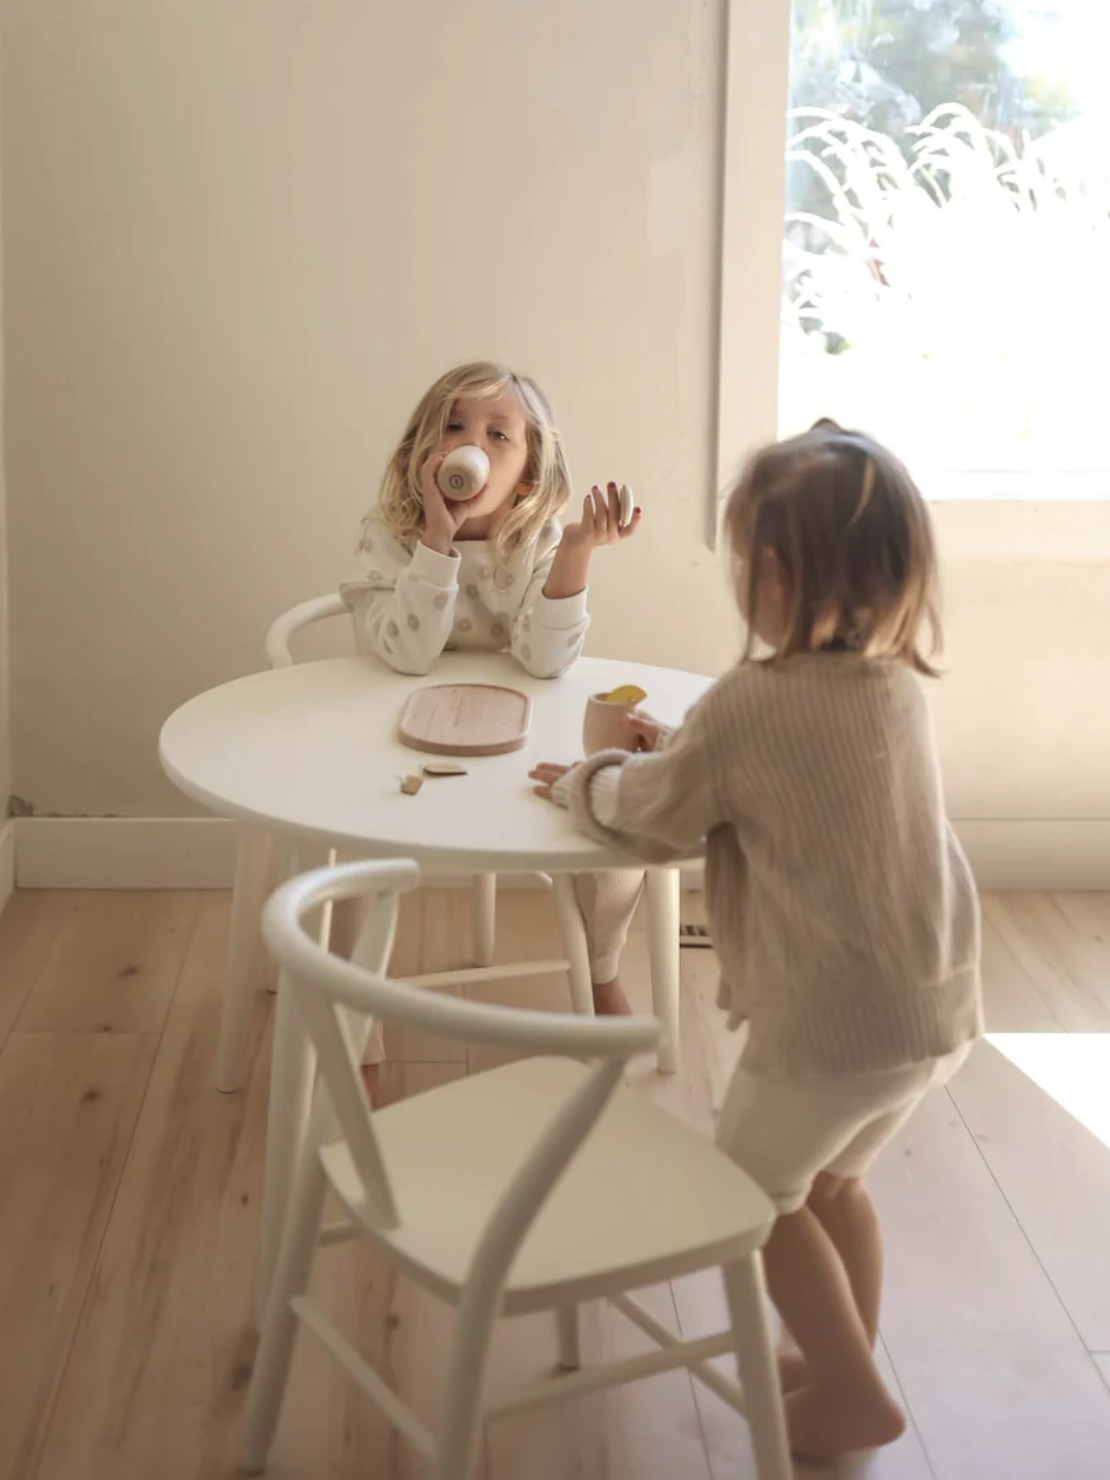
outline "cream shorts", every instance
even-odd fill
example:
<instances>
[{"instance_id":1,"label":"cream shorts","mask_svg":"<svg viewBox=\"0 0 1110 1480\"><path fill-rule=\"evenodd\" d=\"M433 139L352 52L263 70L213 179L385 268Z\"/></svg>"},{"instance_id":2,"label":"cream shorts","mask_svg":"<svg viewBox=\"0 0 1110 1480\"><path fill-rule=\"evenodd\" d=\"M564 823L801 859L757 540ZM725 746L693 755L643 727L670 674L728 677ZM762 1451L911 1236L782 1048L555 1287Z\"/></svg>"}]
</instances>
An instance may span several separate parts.
<instances>
[{"instance_id":1,"label":"cream shorts","mask_svg":"<svg viewBox=\"0 0 1110 1480\"><path fill-rule=\"evenodd\" d=\"M969 1042L945 1057L891 1070L834 1077L778 1080L758 1077L739 1064L729 1086L718 1124L717 1143L766 1191L781 1213L795 1212L805 1204L817 1176L823 1172L839 1178L864 1177L882 1149L902 1127L928 1091L947 1082L963 1064L972 1048Z\"/></svg>"}]
</instances>

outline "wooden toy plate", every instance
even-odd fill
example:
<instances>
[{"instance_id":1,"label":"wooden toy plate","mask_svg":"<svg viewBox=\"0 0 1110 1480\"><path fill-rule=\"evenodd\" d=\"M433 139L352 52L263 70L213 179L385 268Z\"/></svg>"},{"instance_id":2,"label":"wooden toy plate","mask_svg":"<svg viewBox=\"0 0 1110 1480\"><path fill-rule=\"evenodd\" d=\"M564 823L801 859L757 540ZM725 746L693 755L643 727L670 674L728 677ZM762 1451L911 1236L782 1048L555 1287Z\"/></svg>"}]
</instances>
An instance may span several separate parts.
<instances>
[{"instance_id":1,"label":"wooden toy plate","mask_svg":"<svg viewBox=\"0 0 1110 1480\"><path fill-rule=\"evenodd\" d=\"M492 756L520 750L526 743L530 724L531 702L527 695L515 689L487 685L455 684L423 688L410 695L400 720L399 739L413 749L433 754L459 756Z\"/></svg>"}]
</instances>

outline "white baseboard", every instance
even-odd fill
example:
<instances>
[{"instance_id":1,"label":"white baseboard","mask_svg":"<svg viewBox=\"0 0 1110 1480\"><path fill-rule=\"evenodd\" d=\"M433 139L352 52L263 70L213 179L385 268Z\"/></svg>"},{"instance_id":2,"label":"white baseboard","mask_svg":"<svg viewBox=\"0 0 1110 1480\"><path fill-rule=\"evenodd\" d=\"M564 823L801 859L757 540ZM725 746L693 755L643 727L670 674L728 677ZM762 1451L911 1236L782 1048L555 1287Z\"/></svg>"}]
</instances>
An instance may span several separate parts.
<instances>
[{"instance_id":1,"label":"white baseboard","mask_svg":"<svg viewBox=\"0 0 1110 1480\"><path fill-rule=\"evenodd\" d=\"M14 820L7 820L0 829L0 913L4 909L16 886L16 825Z\"/></svg>"},{"instance_id":2,"label":"white baseboard","mask_svg":"<svg viewBox=\"0 0 1110 1480\"><path fill-rule=\"evenodd\" d=\"M232 886L237 835L234 824L220 819L152 818L71 819L24 818L8 824L0 834L0 902L4 899L5 880L22 888L165 888L220 889ZM1110 820L1045 820L998 820L957 822L956 827L983 890L1110 890ZM701 870L696 866L686 872L687 887L699 887ZM527 877L505 880L506 887L531 887ZM463 880L439 879L436 887L449 887Z\"/></svg>"},{"instance_id":3,"label":"white baseboard","mask_svg":"<svg viewBox=\"0 0 1110 1480\"><path fill-rule=\"evenodd\" d=\"M222 819L156 818L31 818L17 820L16 881L19 888L137 889L148 888L220 889L232 886L236 855L236 827Z\"/></svg>"},{"instance_id":4,"label":"white baseboard","mask_svg":"<svg viewBox=\"0 0 1110 1480\"><path fill-rule=\"evenodd\" d=\"M966 851L981 889L1000 892L1041 890L1110 892L1110 819L1032 819L956 821L955 828Z\"/></svg>"},{"instance_id":5,"label":"white baseboard","mask_svg":"<svg viewBox=\"0 0 1110 1480\"><path fill-rule=\"evenodd\" d=\"M1110 819L1081 820L1061 819L956 820L953 825L968 856L979 888L985 892L1052 891L1069 892L1110 892Z\"/></svg>"}]
</instances>

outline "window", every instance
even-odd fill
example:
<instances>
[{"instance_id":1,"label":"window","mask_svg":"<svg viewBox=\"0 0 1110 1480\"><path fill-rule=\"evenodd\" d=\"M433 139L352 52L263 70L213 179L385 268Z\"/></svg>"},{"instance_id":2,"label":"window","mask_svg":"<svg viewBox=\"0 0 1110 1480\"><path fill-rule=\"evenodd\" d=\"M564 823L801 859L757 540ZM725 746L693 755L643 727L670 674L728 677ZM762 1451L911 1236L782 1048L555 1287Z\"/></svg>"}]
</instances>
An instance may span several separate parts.
<instances>
[{"instance_id":1,"label":"window","mask_svg":"<svg viewBox=\"0 0 1110 1480\"><path fill-rule=\"evenodd\" d=\"M1110 385L1110 94L1105 69L1110 47L1110 5L1080 0L792 0L732 0L723 275L721 449L726 474L744 444L803 429L823 414L868 430L893 445L932 498L1110 498L1110 444L1105 433ZM747 346L729 342L745 321L767 352L761 363L778 395L762 386L750 410L731 426L729 394L753 385L754 371L739 364ZM751 151L780 152L785 142L783 184L759 176ZM773 347L767 297L777 309Z\"/></svg>"}]
</instances>

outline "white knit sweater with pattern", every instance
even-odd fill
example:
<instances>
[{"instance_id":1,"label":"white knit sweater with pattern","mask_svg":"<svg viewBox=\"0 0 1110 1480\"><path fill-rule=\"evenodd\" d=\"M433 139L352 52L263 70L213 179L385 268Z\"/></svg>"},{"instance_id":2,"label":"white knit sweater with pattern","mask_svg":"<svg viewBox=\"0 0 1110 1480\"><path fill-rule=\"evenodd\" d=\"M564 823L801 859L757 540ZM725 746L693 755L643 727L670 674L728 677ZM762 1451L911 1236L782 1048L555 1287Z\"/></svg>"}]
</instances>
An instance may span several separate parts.
<instances>
[{"instance_id":1,"label":"white knit sweater with pattern","mask_svg":"<svg viewBox=\"0 0 1110 1480\"><path fill-rule=\"evenodd\" d=\"M606 752L575 768L555 791L588 833L639 860L661 862L705 853L707 906L731 1025L750 1025L743 1061L752 1072L775 1077L805 1077L884 1070L945 1055L982 1032L978 901L970 869L947 820L931 720L920 682L905 664L847 654L806 654L776 664L745 663L723 676L661 750L648 756Z\"/></svg>"},{"instance_id":2,"label":"white knit sweater with pattern","mask_svg":"<svg viewBox=\"0 0 1110 1480\"><path fill-rule=\"evenodd\" d=\"M353 616L357 649L382 657L396 672L427 675L444 651L511 652L524 669L536 678L554 678L565 672L580 655L589 625L586 592L555 600L542 594L562 536L560 524L550 519L532 543L515 552L505 564L500 563L489 541L461 541L446 557L418 542L412 550L376 520L370 522L361 544L368 565L362 579L345 583L339 590Z\"/></svg>"}]
</instances>

